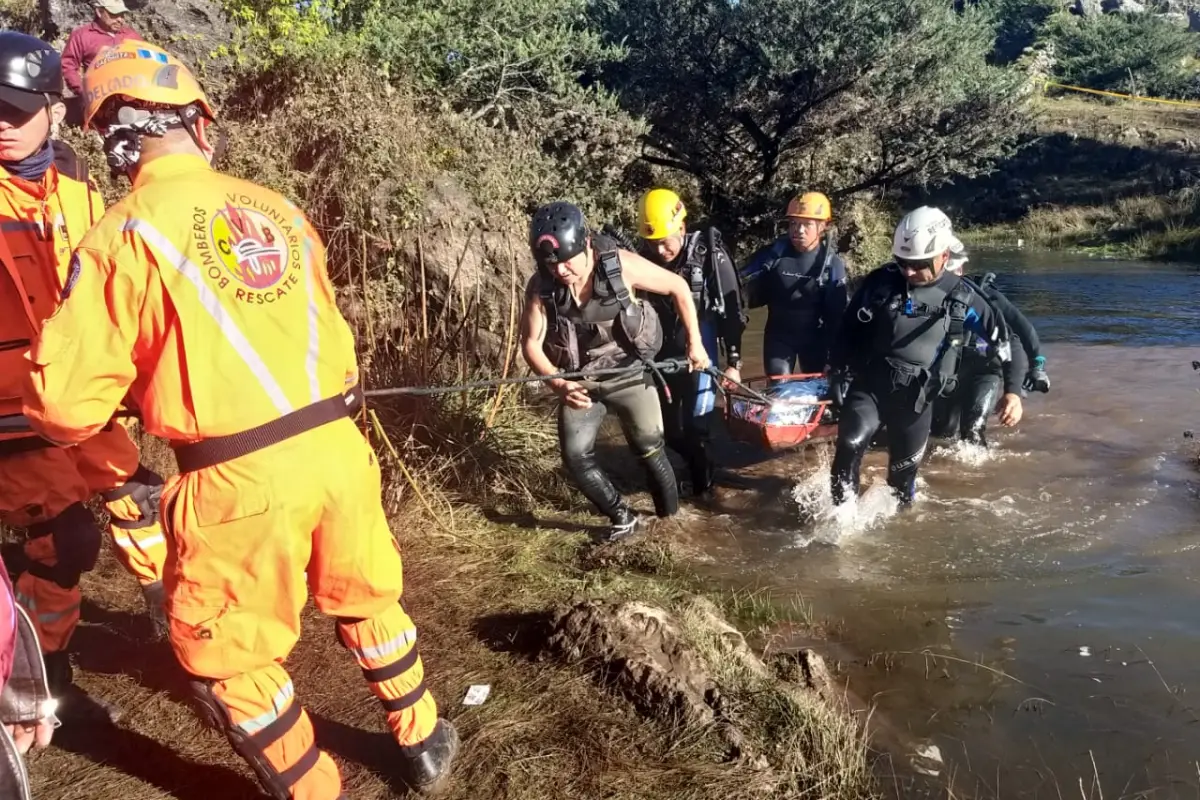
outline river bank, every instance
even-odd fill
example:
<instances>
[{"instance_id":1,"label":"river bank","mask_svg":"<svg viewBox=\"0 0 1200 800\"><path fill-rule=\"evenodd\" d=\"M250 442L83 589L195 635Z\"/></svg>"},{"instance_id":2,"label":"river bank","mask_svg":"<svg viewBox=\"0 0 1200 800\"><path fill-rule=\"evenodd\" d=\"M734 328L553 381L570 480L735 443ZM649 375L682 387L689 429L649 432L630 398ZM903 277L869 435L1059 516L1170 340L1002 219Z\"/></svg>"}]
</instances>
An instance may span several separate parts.
<instances>
[{"instance_id":1,"label":"river bank","mask_svg":"<svg viewBox=\"0 0 1200 800\"><path fill-rule=\"evenodd\" d=\"M595 545L598 521L572 496L557 504L475 504L440 491L420 473L404 473L379 444L392 479L385 491L406 567L405 605L417 622L427 683L465 741L448 798L706 798L802 797L818 787L825 798L864 798L877 796L863 727L867 709L852 705L816 656L800 647L759 660L737 628L757 642L782 626L818 643L823 635L798 609L781 610L754 593L725 590L702 583L688 564L704 559L677 521L661 521L628 545ZM30 758L35 797L44 800L85 796L142 799L259 798L253 779L219 734L203 727L187 706L186 690L165 643L149 641L139 593L106 548L102 561L84 580L83 620L74 640L77 681L87 692L124 712L115 728L67 724L56 733L53 747ZM387 778L393 750L381 715L350 656L336 643L332 624L310 606L304 611L304 635L286 664L324 745L343 767L348 791L357 799L400 796ZM170 456L152 440L142 441L156 467L170 473ZM483 705L464 706L467 691L477 684L491 687ZM545 433L548 416L528 417L530 437ZM643 511L653 509L648 496L634 498Z\"/></svg>"},{"instance_id":2,"label":"river bank","mask_svg":"<svg viewBox=\"0 0 1200 800\"><path fill-rule=\"evenodd\" d=\"M1024 136L1022 149L986 176L945 186L923 199L944 207L955 221L965 241L974 246L1016 246L1020 239L1029 247L1079 252L1108 257L1179 261L1195 260L1200 254L1200 194L1196 189L1200 176L1200 109L1128 100L1102 101L1069 94L1038 98L1034 123Z\"/></svg>"}]
</instances>

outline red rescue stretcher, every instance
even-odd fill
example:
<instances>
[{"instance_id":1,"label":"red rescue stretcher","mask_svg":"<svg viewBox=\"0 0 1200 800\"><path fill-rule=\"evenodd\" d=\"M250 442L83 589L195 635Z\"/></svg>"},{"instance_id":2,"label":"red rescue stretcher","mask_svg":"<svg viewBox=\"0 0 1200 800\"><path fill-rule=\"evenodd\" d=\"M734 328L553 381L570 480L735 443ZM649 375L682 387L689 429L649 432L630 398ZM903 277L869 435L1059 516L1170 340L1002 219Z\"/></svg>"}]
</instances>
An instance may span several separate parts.
<instances>
[{"instance_id":1,"label":"red rescue stretcher","mask_svg":"<svg viewBox=\"0 0 1200 800\"><path fill-rule=\"evenodd\" d=\"M821 373L808 374L788 374L773 380L764 376L747 380L740 386L726 384L725 413L728 430L735 439L762 447L773 452L837 439L836 412L828 398L828 375Z\"/></svg>"}]
</instances>

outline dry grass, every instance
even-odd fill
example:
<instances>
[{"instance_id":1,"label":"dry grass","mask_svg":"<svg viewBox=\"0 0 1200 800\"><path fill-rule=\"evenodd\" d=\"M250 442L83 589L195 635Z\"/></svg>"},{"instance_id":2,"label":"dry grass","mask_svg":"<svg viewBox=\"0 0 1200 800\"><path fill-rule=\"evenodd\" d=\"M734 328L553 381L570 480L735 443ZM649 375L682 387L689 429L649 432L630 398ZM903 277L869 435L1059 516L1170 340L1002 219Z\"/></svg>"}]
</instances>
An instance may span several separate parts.
<instances>
[{"instance_id":1,"label":"dry grass","mask_svg":"<svg viewBox=\"0 0 1200 800\"><path fill-rule=\"evenodd\" d=\"M1200 257L1200 190L1186 189L1167 195L1119 198L1109 205L1078 207L1046 206L1033 208L1015 224L974 228L963 233L964 240L978 244L1013 244L1019 237L1031 246L1058 249L1079 250L1126 257L1166 260L1188 260Z\"/></svg>"},{"instance_id":2,"label":"dry grass","mask_svg":"<svg viewBox=\"0 0 1200 800\"><path fill-rule=\"evenodd\" d=\"M1020 197L1034 197L1029 206L1008 209L1013 221L964 229L964 239L976 243L1012 245L1020 237L1030 246L1085 251L1115 256L1183 261L1200 257L1200 208L1195 177L1200 166L1200 111L1131 102L1104 103L1067 95L1041 100L1034 132L1055 142L1045 163L1017 163L1009 173L1002 164L992 186L982 191L1004 193L1006 182L1023 188Z\"/></svg>"},{"instance_id":3,"label":"dry grass","mask_svg":"<svg viewBox=\"0 0 1200 800\"><path fill-rule=\"evenodd\" d=\"M475 509L459 507L452 526L443 531L409 503L394 517L406 563L406 606L417 622L428 681L445 714L456 722L466 741L448 798L751 798L774 786L774 797L870 797L865 748L852 721L815 702L802 703L745 670L713 640L698 632L697 641L723 690L758 727L752 735L784 776L748 762L723 762L724 745L711 731L680 728L639 718L628 703L581 671L532 658L549 608L580 597L639 598L676 606L686 594L684 578L628 572L624 566L585 569L580 557L588 549L586 527L567 517L543 528L491 523ZM102 797L197 800L219 795L240 800L259 796L250 775L217 733L203 729L186 705L182 684L165 645L146 643L137 588L106 551L99 568L84 578L84 621L76 637L78 682L89 692L125 709L119 729L59 729L54 746L31 761L35 795L43 800ZM396 796L387 776L394 752L377 706L349 655L335 642L332 623L309 608L304 613L305 634L287 663L324 746L342 767L348 792L361 800ZM478 682L492 685L491 699L476 709L460 705L467 687ZM423 486L435 507L443 502L435 485Z\"/></svg>"},{"instance_id":4,"label":"dry grass","mask_svg":"<svg viewBox=\"0 0 1200 800\"><path fill-rule=\"evenodd\" d=\"M384 501L404 553L407 607L418 625L427 681L445 714L458 725L465 741L448 798L679 798L699 800L762 797L865 797L871 790L856 765L866 759L864 743L846 719L785 700L714 660L723 688L764 726L756 735L786 778L748 762L725 762L726 745L713 732L648 721L583 671L532 658L549 609L584 598L637 599L673 606L699 586L671 539L670 523L636 547L605 558L590 545L591 518L574 515L585 504L562 478L551 410L533 393L511 390L370 403L363 423L385 469ZM516 309L524 273L513 246L487 224L519 210L518 198L539 193L549 173L518 158L525 144L481 139L422 113L403 92L361 91L382 84L351 66L334 83L305 83L303 68L258 78L223 104L234 143L226 167L298 199L329 242L330 267L356 330L366 386L430 385L516 372ZM137 800L261 797L248 771L219 734L203 729L188 707L181 677L166 645L147 642L140 593L106 550L100 565L84 579L85 608L75 643L78 681L87 691L126 710L118 729L59 729L55 746L31 760L38 800L108 797ZM304 634L287 663L324 746L342 767L348 794L360 800L402 795L388 779L396 755L380 710L352 659L335 641L333 624L309 607L304 612ZM757 626L779 613L767 599L733 595L717 600ZM159 441L143 437L145 459L167 475L173 460ZM466 689L477 682L492 685L491 698L479 708L461 706ZM437 184L447 170L457 175L467 199L448 196ZM95 142L76 136L80 149L94 156Z\"/></svg>"}]
</instances>

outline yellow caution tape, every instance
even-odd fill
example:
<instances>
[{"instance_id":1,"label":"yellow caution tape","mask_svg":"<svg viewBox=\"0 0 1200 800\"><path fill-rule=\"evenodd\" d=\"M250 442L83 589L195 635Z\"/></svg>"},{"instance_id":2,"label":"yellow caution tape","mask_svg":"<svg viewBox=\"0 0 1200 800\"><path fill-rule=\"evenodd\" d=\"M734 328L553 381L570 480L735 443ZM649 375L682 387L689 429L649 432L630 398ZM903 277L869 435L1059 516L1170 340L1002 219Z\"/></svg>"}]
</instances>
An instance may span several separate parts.
<instances>
[{"instance_id":1,"label":"yellow caution tape","mask_svg":"<svg viewBox=\"0 0 1200 800\"><path fill-rule=\"evenodd\" d=\"M1194 108L1200 108L1200 102L1140 96L1068 85L1047 80L1043 82L1047 87L1052 86L1073 91L1130 100L1159 103Z\"/></svg>"}]
</instances>

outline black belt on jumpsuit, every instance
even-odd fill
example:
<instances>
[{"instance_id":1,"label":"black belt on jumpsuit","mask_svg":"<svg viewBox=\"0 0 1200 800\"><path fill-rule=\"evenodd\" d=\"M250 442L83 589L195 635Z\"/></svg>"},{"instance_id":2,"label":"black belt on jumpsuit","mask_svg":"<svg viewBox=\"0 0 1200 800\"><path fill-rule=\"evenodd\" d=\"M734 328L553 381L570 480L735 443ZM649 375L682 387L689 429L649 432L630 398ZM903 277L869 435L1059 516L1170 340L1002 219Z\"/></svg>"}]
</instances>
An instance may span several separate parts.
<instances>
[{"instance_id":1,"label":"black belt on jumpsuit","mask_svg":"<svg viewBox=\"0 0 1200 800\"><path fill-rule=\"evenodd\" d=\"M238 458L279 443L308 431L345 417L353 417L361 407L363 398L359 390L355 388L344 394L340 394L303 407L261 425L236 433L173 446L180 473L193 472Z\"/></svg>"}]
</instances>

